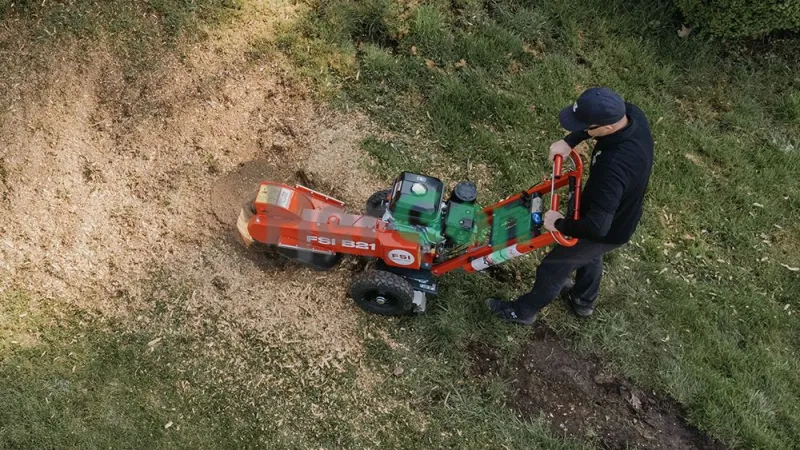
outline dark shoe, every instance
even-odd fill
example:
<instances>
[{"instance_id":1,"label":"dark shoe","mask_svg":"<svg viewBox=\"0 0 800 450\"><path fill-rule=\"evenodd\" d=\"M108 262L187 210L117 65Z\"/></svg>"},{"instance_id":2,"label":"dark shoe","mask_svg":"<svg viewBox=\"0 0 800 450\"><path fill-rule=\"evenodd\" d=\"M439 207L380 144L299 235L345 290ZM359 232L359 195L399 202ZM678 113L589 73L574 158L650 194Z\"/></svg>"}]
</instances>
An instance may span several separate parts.
<instances>
[{"instance_id":1,"label":"dark shoe","mask_svg":"<svg viewBox=\"0 0 800 450\"><path fill-rule=\"evenodd\" d=\"M574 285L569 283L563 287L559 295L568 306L571 312L577 316L583 318L591 316L595 310L596 301L592 302L575 297L570 293Z\"/></svg>"},{"instance_id":2,"label":"dark shoe","mask_svg":"<svg viewBox=\"0 0 800 450\"><path fill-rule=\"evenodd\" d=\"M595 309L596 301L589 301L574 297L568 292L564 293L562 290L562 296L572 312L575 315L582 318L586 318L592 315Z\"/></svg>"},{"instance_id":3,"label":"dark shoe","mask_svg":"<svg viewBox=\"0 0 800 450\"><path fill-rule=\"evenodd\" d=\"M559 297L565 300L565 301L568 300L572 289L574 285L572 282L570 282L564 286L561 290L559 294Z\"/></svg>"},{"instance_id":4,"label":"dark shoe","mask_svg":"<svg viewBox=\"0 0 800 450\"><path fill-rule=\"evenodd\" d=\"M487 300L487 306L493 315L508 323L514 323L524 325L533 325L536 319L537 314L527 317L522 317L518 311L515 302L503 301L491 298Z\"/></svg>"}]
</instances>

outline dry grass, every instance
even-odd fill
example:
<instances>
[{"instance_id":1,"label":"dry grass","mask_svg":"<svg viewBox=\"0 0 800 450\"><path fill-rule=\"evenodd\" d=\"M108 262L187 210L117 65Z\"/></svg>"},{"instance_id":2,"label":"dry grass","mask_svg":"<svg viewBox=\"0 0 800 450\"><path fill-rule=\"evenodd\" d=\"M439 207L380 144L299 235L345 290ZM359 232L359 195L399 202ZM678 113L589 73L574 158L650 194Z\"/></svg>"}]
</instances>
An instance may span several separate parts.
<instances>
[{"instance_id":1,"label":"dry grass","mask_svg":"<svg viewBox=\"0 0 800 450\"><path fill-rule=\"evenodd\" d=\"M53 302L64 302L109 317L130 317L153 307L147 279L155 271L167 270L173 281L193 286L185 307L221 310L266 339L281 341L291 335L295 345L307 347L307 357L324 362L356 358L361 351L355 324L358 313L351 307L344 290L350 273L345 269L322 275L304 270L275 274L266 271L230 239L231 224L219 224L211 213L210 192L225 174L252 160L270 161L285 175L301 169L321 184L333 186L342 199L358 203L381 184L359 167L366 158L358 144L374 127L362 116L341 114L313 104L304 85L287 75L282 56L273 52L254 61L245 58L252 41L271 39L278 18L292 16L291 6L254 6L225 26L208 30L208 39L185 47L182 55L164 52L154 70L131 83L125 73L126 65L104 40L89 43L71 38L56 52L43 56L46 70L6 92L0 130L5 186L10 186L0 216L3 226L1 253L5 271L0 281L4 290L17 290ZM25 37L3 36L8 46L23 45ZM19 65L6 71L20 73L27 69Z\"/></svg>"}]
</instances>

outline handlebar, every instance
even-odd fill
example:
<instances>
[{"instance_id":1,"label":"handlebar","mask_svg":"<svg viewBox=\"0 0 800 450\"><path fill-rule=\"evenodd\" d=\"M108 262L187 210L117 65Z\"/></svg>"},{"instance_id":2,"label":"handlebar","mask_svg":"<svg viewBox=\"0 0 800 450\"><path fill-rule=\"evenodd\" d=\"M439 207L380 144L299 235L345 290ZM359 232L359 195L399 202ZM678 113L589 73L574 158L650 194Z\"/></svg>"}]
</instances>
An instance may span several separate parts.
<instances>
[{"instance_id":1,"label":"handlebar","mask_svg":"<svg viewBox=\"0 0 800 450\"><path fill-rule=\"evenodd\" d=\"M555 191L556 179L562 176L563 157L557 154L554 159L553 173L551 181L551 210L556 211L559 209L560 197ZM563 246L568 247L576 245L579 239L575 238L568 238L558 231L550 231L551 235L557 243ZM574 150L569 154L579 172L582 172L582 163L578 154ZM577 187L574 194L575 208L575 218L577 218L580 193L580 187Z\"/></svg>"}]
</instances>

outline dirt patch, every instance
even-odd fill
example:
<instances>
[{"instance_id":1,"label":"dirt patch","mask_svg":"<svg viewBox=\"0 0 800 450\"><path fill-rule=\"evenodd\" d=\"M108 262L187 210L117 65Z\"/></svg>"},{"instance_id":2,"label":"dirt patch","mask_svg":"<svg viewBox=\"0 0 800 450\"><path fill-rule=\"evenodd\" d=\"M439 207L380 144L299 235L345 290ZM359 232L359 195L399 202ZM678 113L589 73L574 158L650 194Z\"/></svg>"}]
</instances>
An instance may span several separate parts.
<instances>
[{"instance_id":1,"label":"dirt patch","mask_svg":"<svg viewBox=\"0 0 800 450\"><path fill-rule=\"evenodd\" d=\"M287 74L279 53L256 61L246 60L250 41L270 38L277 15L269 9L250 11L220 30L210 30L208 40L187 49L182 56L164 54L161 66L131 88L120 61L100 43L67 45L45 65L49 71L31 74L30 82L17 84L1 98L6 105L0 115L0 162L3 190L0 217L0 290L20 290L53 302L64 302L109 316L136 316L139 311L153 308L152 273L167 273L171 283L187 287L189 295L183 308L223 315L268 342L284 342L302 350L312 366L331 366L360 354L361 331L355 327L360 312L345 295L351 272L345 267L322 273L294 267L284 272L268 269L233 239L236 213L259 179L293 180L299 172L318 187L343 198L357 211L368 194L386 184L360 169L367 156L360 150L360 142L376 129L363 115L341 114L313 103L306 87Z\"/></svg>"},{"instance_id":2,"label":"dirt patch","mask_svg":"<svg viewBox=\"0 0 800 450\"><path fill-rule=\"evenodd\" d=\"M212 184L210 196L210 206L217 219L224 227L230 228L230 224L236 221L241 208L245 201L249 201L255 194L257 187L261 181L268 181L294 184L296 178L289 167L278 167L268 159L258 159L252 161L241 163L239 167L231 171Z\"/></svg>"},{"instance_id":3,"label":"dirt patch","mask_svg":"<svg viewBox=\"0 0 800 450\"><path fill-rule=\"evenodd\" d=\"M501 356L497 350L481 343L474 343L469 348L472 359L472 373L478 377L500 376L511 380L507 400L508 404L526 418L544 417L556 434L597 441L603 448L614 449L630 448L674 450L697 449L726 449L724 445L714 441L686 423L681 417L680 407L675 401L638 389L628 381L607 373L597 359L580 356L569 348L569 343L541 324L536 329L532 340L514 360L518 363L511 367L503 367Z\"/></svg>"}]
</instances>

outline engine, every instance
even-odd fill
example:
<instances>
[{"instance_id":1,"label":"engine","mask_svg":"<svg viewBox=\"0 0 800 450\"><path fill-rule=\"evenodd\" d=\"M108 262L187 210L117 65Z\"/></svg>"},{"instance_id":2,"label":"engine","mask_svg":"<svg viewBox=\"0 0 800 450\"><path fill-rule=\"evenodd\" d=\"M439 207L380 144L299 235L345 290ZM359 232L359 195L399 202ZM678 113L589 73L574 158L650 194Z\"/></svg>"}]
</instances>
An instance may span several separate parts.
<instances>
[{"instance_id":1,"label":"engine","mask_svg":"<svg viewBox=\"0 0 800 450\"><path fill-rule=\"evenodd\" d=\"M424 253L434 251L440 254L446 251L472 242L477 231L477 220L479 208L476 204L477 188L473 183L466 181L458 183L449 194L448 198L444 200L445 185L438 178L406 172L402 172L395 180L391 190L390 199L384 219L399 231L416 235Z\"/></svg>"},{"instance_id":2,"label":"engine","mask_svg":"<svg viewBox=\"0 0 800 450\"><path fill-rule=\"evenodd\" d=\"M397 178L393 186L388 209L391 211L395 221L412 226L430 227L438 228L441 212L444 185L439 179L407 172L402 172Z\"/></svg>"},{"instance_id":3,"label":"engine","mask_svg":"<svg viewBox=\"0 0 800 450\"><path fill-rule=\"evenodd\" d=\"M477 188L472 182L466 181L462 181L455 186L445 206L444 221L444 234L446 238L446 247L456 247L467 244L473 241L474 235L477 230L476 220L478 216L478 207L475 202L477 198Z\"/></svg>"}]
</instances>

